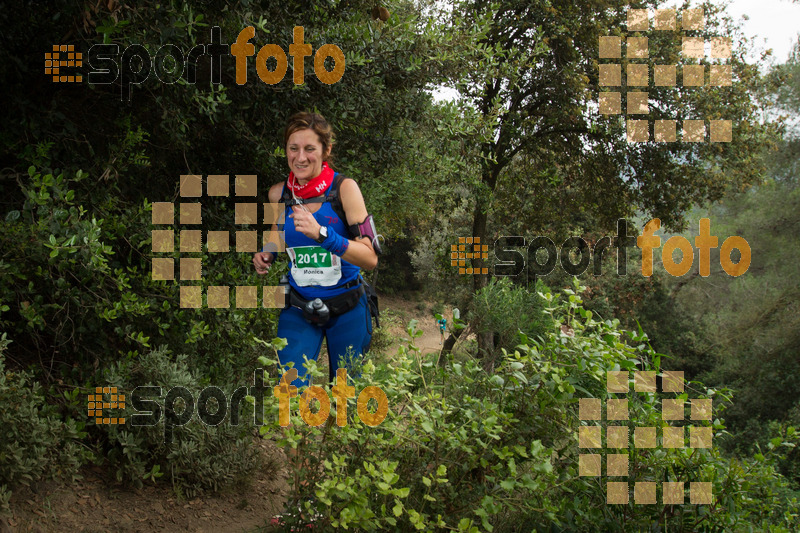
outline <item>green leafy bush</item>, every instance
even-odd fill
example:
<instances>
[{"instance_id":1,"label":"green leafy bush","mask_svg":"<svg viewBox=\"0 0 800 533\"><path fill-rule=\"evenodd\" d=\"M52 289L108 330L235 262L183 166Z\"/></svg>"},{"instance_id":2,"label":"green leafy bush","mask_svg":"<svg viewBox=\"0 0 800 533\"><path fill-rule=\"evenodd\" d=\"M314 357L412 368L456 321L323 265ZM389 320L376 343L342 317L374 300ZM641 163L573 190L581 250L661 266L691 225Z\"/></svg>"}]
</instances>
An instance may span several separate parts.
<instances>
[{"instance_id":1,"label":"green leafy bush","mask_svg":"<svg viewBox=\"0 0 800 533\"><path fill-rule=\"evenodd\" d=\"M242 402L238 425L231 425L229 408L220 425L212 426L204 424L195 413L185 425L174 426L171 443L165 439L165 397L172 387L185 387L192 393L195 403L202 388L200 378L188 368L186 355L181 354L173 358L166 349L162 348L146 353L135 359L120 362L105 372L105 383L130 392L138 386L161 386L161 396L147 399L158 402L162 415L157 424L150 426L131 426L131 415L135 412L126 404L126 426L108 426L97 431L108 431L106 453L119 481L129 481L138 486L165 475L177 493L191 497L205 490L217 490L234 482L241 482L261 464L257 446L253 446L252 410L246 402ZM231 397L232 387L220 385L227 399ZM175 410L180 413L186 406L176 402ZM209 412L215 412L216 406L208 405Z\"/></svg>"},{"instance_id":2,"label":"green leafy bush","mask_svg":"<svg viewBox=\"0 0 800 533\"><path fill-rule=\"evenodd\" d=\"M652 370L661 373L660 356L649 347L645 334L620 331L618 321L599 321L583 307L579 288L564 291L565 299L545 291L538 295L544 303L541 320L551 321L539 340L523 335L516 351L504 355L491 375L476 360L457 358L444 370L412 344L401 348L390 364L366 362L351 382L357 396L367 386L377 386L387 394L388 416L375 427L369 427L356 416L352 399L345 428L330 423L314 429L295 415L281 442L299 451L292 465L296 482L290 501L286 524L302 524L314 516L319 528L398 531L448 529L463 531L532 531L638 531L655 529L677 531L795 530L799 507L785 479L777 473L775 462L780 459L781 446L748 460L724 457L718 449L640 449L629 446L630 472L628 482L707 481L713 484L714 503L705 505L645 505L607 505L604 479L578 475L578 427L588 422L577 419L579 398L606 398L606 371ZM628 394L631 426L666 426L656 395L631 390ZM728 392L710 390L693 381L684 396L712 398L716 415L728 401ZM278 405L274 398L265 407L265 419L276 427ZM723 422L715 416L710 423L717 439L725 436ZM412 321L408 329L412 339L420 335Z\"/></svg>"},{"instance_id":3,"label":"green leafy bush","mask_svg":"<svg viewBox=\"0 0 800 533\"><path fill-rule=\"evenodd\" d=\"M116 207L107 219L88 212L80 203L87 199L75 193L87 177L83 172L41 172L31 167L22 188L26 200L21 210L9 212L0 230L0 242L6 252L0 260L0 324L14 340L14 361L19 366L29 365L39 370L38 380L52 383L58 378L75 392L100 383L112 383L123 390L150 383L168 388L179 383L199 392L201 382L230 383L239 378L257 355L252 333L274 328L274 321L261 310L179 309L177 283L153 281L150 275L150 205ZM95 428L91 426L88 444L108 453L120 479L141 482L167 472L175 487L187 492L215 488L240 477L255 464L246 428L225 425L215 428L201 427L196 421L176 430L176 445L164 447L163 428ZM248 257L225 254L214 259L204 258L211 271L208 284L222 284L241 271ZM85 421L84 405L78 410L79 399L71 398L72 416ZM177 349L192 350L192 358L181 355L174 360L166 354ZM157 342L169 348L153 351L150 346ZM129 254L124 255L120 240L128 245ZM54 404L64 399L59 394L49 401ZM46 412L57 415L53 407Z\"/></svg>"},{"instance_id":4,"label":"green leafy bush","mask_svg":"<svg viewBox=\"0 0 800 533\"><path fill-rule=\"evenodd\" d=\"M487 286L478 291L473 301L473 308L468 318L478 334L487 332L493 334L496 352L489 357L496 358L503 349L511 352L519 342L521 333L533 338L541 336L548 328L552 327L552 321L543 312L545 300L537 293L546 289L539 280L535 290L530 290L523 286L515 285L506 277L502 278L492 278Z\"/></svg>"},{"instance_id":5,"label":"green leafy bush","mask_svg":"<svg viewBox=\"0 0 800 533\"><path fill-rule=\"evenodd\" d=\"M39 383L31 379L31 375L25 372L13 372L6 370L4 353L9 343L4 332L0 338L0 434L0 508L7 507L12 490L20 486L26 486L43 479L76 479L79 467L92 455L78 442L85 436L82 422L70 419L64 420L54 407L47 404L43 391Z\"/></svg>"},{"instance_id":6,"label":"green leafy bush","mask_svg":"<svg viewBox=\"0 0 800 533\"><path fill-rule=\"evenodd\" d=\"M397 341L396 337L389 332L393 326L401 324L400 318L393 310L383 309L380 317L381 327L373 329L371 345L370 346L370 353L374 356L379 354L382 355L395 345Z\"/></svg>"},{"instance_id":7,"label":"green leafy bush","mask_svg":"<svg viewBox=\"0 0 800 533\"><path fill-rule=\"evenodd\" d=\"M86 197L76 193L88 176L79 170L74 173L39 171L31 167L22 189L27 199L21 209L8 212L5 225L0 225L0 244L5 252L0 260L0 300L10 307L0 324L15 342L15 359L22 364L46 365L47 378L59 372L71 383L80 384L91 380L99 366L150 348L151 343L165 344L174 351L184 350L188 343L195 351L190 366L210 379L229 380L237 376L241 368L256 359L252 335L273 329L275 320L261 310L181 309L178 304L178 282L154 281L151 275L151 204L106 206L93 212L84 208ZM236 278L240 283L255 285L259 283L246 254L204 254L202 261L209 271L204 280L208 285L225 284ZM99 216L106 208L113 213L106 217Z\"/></svg>"}]
</instances>

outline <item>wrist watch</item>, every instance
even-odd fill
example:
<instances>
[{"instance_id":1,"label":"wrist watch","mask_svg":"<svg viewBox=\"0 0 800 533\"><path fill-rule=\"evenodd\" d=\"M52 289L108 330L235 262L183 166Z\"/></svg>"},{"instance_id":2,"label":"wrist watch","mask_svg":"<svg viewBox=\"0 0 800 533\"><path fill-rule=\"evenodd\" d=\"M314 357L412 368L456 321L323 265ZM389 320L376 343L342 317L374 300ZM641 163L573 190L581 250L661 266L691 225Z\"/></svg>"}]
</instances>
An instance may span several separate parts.
<instances>
[{"instance_id":1,"label":"wrist watch","mask_svg":"<svg viewBox=\"0 0 800 533\"><path fill-rule=\"evenodd\" d=\"M316 242L321 244L323 242L327 239L328 235L328 231L326 226L320 226L319 232L319 236L316 240Z\"/></svg>"}]
</instances>

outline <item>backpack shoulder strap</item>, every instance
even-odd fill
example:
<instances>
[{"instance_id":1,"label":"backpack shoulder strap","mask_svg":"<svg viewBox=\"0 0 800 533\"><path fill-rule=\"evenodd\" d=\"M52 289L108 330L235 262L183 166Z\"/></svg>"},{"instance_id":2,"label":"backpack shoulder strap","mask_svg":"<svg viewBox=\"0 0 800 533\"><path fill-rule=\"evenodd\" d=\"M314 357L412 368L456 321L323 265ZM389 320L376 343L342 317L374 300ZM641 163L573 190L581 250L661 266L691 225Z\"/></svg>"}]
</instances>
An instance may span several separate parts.
<instances>
[{"instance_id":1,"label":"backpack shoulder strap","mask_svg":"<svg viewBox=\"0 0 800 533\"><path fill-rule=\"evenodd\" d=\"M348 231L352 238L352 232L348 226L346 216L341 200L339 190L341 183L347 178L341 173L337 173L334 178L332 186L327 195L327 200L331 205L332 208L345 226L348 227Z\"/></svg>"},{"instance_id":2,"label":"backpack shoulder strap","mask_svg":"<svg viewBox=\"0 0 800 533\"><path fill-rule=\"evenodd\" d=\"M288 186L288 180L286 180L283 185L281 198L281 202L287 205L287 208L290 204L291 206L290 201L293 200L292 196L291 191Z\"/></svg>"},{"instance_id":3,"label":"backpack shoulder strap","mask_svg":"<svg viewBox=\"0 0 800 533\"><path fill-rule=\"evenodd\" d=\"M331 187L326 196L327 196L328 201L332 203L336 202L340 203L339 194L339 188L342 182L347 177L340 173L336 173Z\"/></svg>"},{"instance_id":4,"label":"backpack shoulder strap","mask_svg":"<svg viewBox=\"0 0 800 533\"><path fill-rule=\"evenodd\" d=\"M292 196L291 191L285 182L281 200L288 208L293 205L299 204L318 203L330 203L332 208L341 221L348 229L349 236L353 238L353 226L348 226L345 212L341 201L339 189L341 184L347 177L341 173L336 173L333 181L326 195L323 197L296 201Z\"/></svg>"},{"instance_id":5,"label":"backpack shoulder strap","mask_svg":"<svg viewBox=\"0 0 800 533\"><path fill-rule=\"evenodd\" d=\"M339 189L341 182L348 178L342 174L337 174L327 198L334 210L347 228L348 234L351 239L361 237L361 231L359 228L359 223L348 225L346 215L340 198Z\"/></svg>"}]
</instances>

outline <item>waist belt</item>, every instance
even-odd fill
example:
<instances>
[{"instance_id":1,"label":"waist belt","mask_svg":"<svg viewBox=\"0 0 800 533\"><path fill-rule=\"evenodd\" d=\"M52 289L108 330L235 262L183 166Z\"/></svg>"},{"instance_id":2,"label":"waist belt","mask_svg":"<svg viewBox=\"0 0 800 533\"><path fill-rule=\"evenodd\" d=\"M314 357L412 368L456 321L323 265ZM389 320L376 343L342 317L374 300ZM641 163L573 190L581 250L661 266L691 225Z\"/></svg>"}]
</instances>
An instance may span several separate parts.
<instances>
[{"instance_id":1,"label":"waist belt","mask_svg":"<svg viewBox=\"0 0 800 533\"><path fill-rule=\"evenodd\" d=\"M338 315L346 313L357 306L361 297L365 292L363 285L359 284L359 280L355 279L344 286L347 287L358 286L354 289L331 298L321 300L327 307L332 315ZM293 287L290 287L287 304L287 306L297 307L302 310L305 310L309 300L304 299Z\"/></svg>"}]
</instances>

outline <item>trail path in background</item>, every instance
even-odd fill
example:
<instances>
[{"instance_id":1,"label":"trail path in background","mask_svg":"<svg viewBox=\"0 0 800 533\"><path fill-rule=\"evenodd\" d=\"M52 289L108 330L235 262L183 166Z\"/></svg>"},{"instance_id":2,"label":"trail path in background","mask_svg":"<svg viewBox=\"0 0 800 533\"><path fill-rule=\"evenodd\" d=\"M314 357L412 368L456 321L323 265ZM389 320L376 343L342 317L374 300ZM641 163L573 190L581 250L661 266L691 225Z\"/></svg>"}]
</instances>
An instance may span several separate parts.
<instances>
[{"instance_id":1,"label":"trail path in background","mask_svg":"<svg viewBox=\"0 0 800 533\"><path fill-rule=\"evenodd\" d=\"M287 482L289 471L283 451L270 440L254 438L254 444L263 455L265 466L254 473L250 486L236 485L217 494L205 494L191 498L178 498L167 481L137 489L117 483L111 470L90 466L83 468L83 479L70 485L34 484L35 491L25 488L15 490L10 503L10 515L0 515L0 533L15 532L58 532L65 531L92 533L111 531L116 533L185 531L207 533L223 531L231 533L264 531L270 517L282 512L289 489ZM409 320L416 319L423 335L413 340L423 354L437 353L441 350L439 329L434 318L432 301L412 301L399 296L380 295L382 326L397 339L388 350L390 354L406 342L398 339L409 337L406 330ZM450 325L452 319L452 308L446 306L444 315Z\"/></svg>"},{"instance_id":2,"label":"trail path in background","mask_svg":"<svg viewBox=\"0 0 800 533\"><path fill-rule=\"evenodd\" d=\"M442 350L441 337L434 315L433 309L435 302L423 301L410 301L401 297L380 295L380 304L382 312L386 309L388 315L396 316L401 323L397 324L389 318L385 321L390 333L397 338L408 337L406 327L411 319L417 319L417 327L424 334L414 340L415 345L420 348L422 354L438 353ZM452 310L451 306L445 306L443 315L447 320L448 327L452 322ZM406 344L400 340L396 345Z\"/></svg>"}]
</instances>

